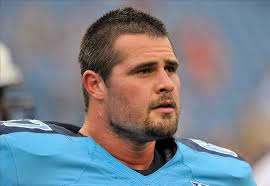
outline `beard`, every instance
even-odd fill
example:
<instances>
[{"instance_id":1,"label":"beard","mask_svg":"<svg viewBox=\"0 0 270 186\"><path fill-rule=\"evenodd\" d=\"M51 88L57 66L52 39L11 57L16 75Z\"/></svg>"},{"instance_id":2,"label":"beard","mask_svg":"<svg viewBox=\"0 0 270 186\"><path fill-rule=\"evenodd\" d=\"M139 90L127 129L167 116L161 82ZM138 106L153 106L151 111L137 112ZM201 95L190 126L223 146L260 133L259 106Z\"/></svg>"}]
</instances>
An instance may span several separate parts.
<instances>
[{"instance_id":1,"label":"beard","mask_svg":"<svg viewBox=\"0 0 270 186\"><path fill-rule=\"evenodd\" d=\"M110 127L113 131L116 134L121 138L123 138L133 142L140 143L144 143L152 141L161 139L165 139L171 137L176 133L178 124L178 118L176 117L177 118L173 121L159 121L155 122L151 120L148 118L142 123L124 123L112 121L110 123ZM169 116L161 116L166 118Z\"/></svg>"},{"instance_id":2,"label":"beard","mask_svg":"<svg viewBox=\"0 0 270 186\"><path fill-rule=\"evenodd\" d=\"M116 114L120 113L119 117L110 117L110 121L109 126L116 135L126 140L140 144L156 140L165 139L171 137L176 133L178 124L179 113L179 109L175 103L175 108L174 112L168 113L159 113L158 119L154 119L151 114L152 110L152 106L157 104L160 100L164 100L168 98L168 96L164 97L163 95L159 100L154 102L150 104L148 111L144 119L138 119L141 117L136 117L136 113L132 112L132 111L125 100L125 108L119 106L118 109L123 108Z\"/></svg>"}]
</instances>

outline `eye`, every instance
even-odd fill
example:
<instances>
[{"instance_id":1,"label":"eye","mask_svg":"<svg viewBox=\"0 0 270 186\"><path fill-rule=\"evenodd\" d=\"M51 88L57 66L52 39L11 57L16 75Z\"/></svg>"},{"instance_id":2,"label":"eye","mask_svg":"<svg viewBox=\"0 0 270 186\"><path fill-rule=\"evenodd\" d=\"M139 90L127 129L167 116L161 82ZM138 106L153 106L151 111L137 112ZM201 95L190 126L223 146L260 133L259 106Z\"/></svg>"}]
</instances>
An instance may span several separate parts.
<instances>
[{"instance_id":1,"label":"eye","mask_svg":"<svg viewBox=\"0 0 270 186\"><path fill-rule=\"evenodd\" d=\"M173 73L177 71L177 67L175 66L166 66L165 69L166 71L172 73L173 71Z\"/></svg>"},{"instance_id":2,"label":"eye","mask_svg":"<svg viewBox=\"0 0 270 186\"><path fill-rule=\"evenodd\" d=\"M143 68L145 69L141 69L136 73L141 74L149 74L153 71L152 70L151 68Z\"/></svg>"}]
</instances>

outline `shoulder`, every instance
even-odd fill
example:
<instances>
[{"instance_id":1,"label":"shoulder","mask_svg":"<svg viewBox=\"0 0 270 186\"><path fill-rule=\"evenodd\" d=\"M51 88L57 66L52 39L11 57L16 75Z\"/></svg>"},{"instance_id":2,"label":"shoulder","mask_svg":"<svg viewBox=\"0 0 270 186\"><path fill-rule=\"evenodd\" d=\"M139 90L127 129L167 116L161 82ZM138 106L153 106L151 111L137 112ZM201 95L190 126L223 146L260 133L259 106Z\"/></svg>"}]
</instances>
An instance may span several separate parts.
<instances>
[{"instance_id":1,"label":"shoulder","mask_svg":"<svg viewBox=\"0 0 270 186\"><path fill-rule=\"evenodd\" d=\"M241 157L235 152L229 149L225 148L209 143L206 142L201 140L195 139L187 138L185 139L180 139L179 138L178 143L183 144L188 147L198 152L202 152L219 156L226 157L230 157L242 160L244 159Z\"/></svg>"},{"instance_id":2,"label":"shoulder","mask_svg":"<svg viewBox=\"0 0 270 186\"><path fill-rule=\"evenodd\" d=\"M0 121L0 135L7 134L11 134L21 132L40 133L54 133L67 135L76 136L79 129L79 127L69 124L62 123L51 121L52 122L47 122L39 120L33 119L24 119L20 120L16 120Z\"/></svg>"},{"instance_id":3,"label":"shoulder","mask_svg":"<svg viewBox=\"0 0 270 186\"><path fill-rule=\"evenodd\" d=\"M53 157L56 152L60 154L63 152L67 153L70 151L80 148L85 143L80 143L85 140L71 128L76 126L61 123L53 122L45 122L38 120L32 120L28 119L26 120L20 120L0 121L0 149L2 148L3 151L0 150L0 153L11 152L13 153L13 156L19 157L26 156L28 157L33 156L37 157L41 154L47 154L47 157Z\"/></svg>"},{"instance_id":4,"label":"shoulder","mask_svg":"<svg viewBox=\"0 0 270 186\"><path fill-rule=\"evenodd\" d=\"M211 144L201 140L193 139L180 139L176 141L177 145L178 151L183 158L183 163L190 168L191 172L194 177L198 177L198 180L219 178L220 181L225 182L229 185L247 186L255 184L252 174L252 170L249 164L240 156L235 152L231 150Z\"/></svg>"},{"instance_id":5,"label":"shoulder","mask_svg":"<svg viewBox=\"0 0 270 186\"><path fill-rule=\"evenodd\" d=\"M55 174L56 170L64 175L69 175L61 185L65 185L73 181L77 180L90 162L89 155L93 148L93 142L87 138L76 134L78 133L79 127L63 123L51 122L46 122L38 120L13 120L9 121L4 121L0 122L0 157L4 159L3 163L0 163L0 179L0 185L29 185L30 183L33 185L42 185L42 183L46 183L49 185L60 185L54 183L59 180L58 174ZM40 176L40 167L42 167L42 172L46 172L45 176ZM38 179L33 180L33 177L38 177Z\"/></svg>"}]
</instances>

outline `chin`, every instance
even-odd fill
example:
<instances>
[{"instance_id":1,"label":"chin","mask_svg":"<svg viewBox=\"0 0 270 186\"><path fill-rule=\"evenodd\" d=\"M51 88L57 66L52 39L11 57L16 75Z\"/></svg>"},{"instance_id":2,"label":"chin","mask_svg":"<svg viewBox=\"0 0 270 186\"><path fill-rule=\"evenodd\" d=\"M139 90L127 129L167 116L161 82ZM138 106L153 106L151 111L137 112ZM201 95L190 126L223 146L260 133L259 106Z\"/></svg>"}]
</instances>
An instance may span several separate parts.
<instances>
[{"instance_id":1,"label":"chin","mask_svg":"<svg viewBox=\"0 0 270 186\"><path fill-rule=\"evenodd\" d=\"M163 139L171 137L176 133L178 124L176 120L172 121L173 120L168 121L169 120L165 121L159 121L154 124L155 123L152 123L153 125L146 128L146 136L150 137L149 138L149 139L154 140Z\"/></svg>"}]
</instances>

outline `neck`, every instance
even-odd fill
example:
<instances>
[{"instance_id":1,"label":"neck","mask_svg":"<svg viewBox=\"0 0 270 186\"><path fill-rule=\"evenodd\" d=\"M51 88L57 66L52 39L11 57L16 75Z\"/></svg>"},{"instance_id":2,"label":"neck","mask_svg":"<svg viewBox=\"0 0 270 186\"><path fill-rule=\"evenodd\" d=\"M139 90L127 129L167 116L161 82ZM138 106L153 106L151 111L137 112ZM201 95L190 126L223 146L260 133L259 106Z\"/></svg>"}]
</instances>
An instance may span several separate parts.
<instances>
[{"instance_id":1,"label":"neck","mask_svg":"<svg viewBox=\"0 0 270 186\"><path fill-rule=\"evenodd\" d=\"M139 144L130 140L125 139L120 137L107 127L106 126L106 121L102 118L98 119L98 116L92 118L90 113L90 117L86 117L83 127L79 131L82 135L91 137L93 139L100 145L105 149L112 155L127 166L133 169L138 170L144 170L150 167L154 157L155 141L144 143Z\"/></svg>"}]
</instances>

